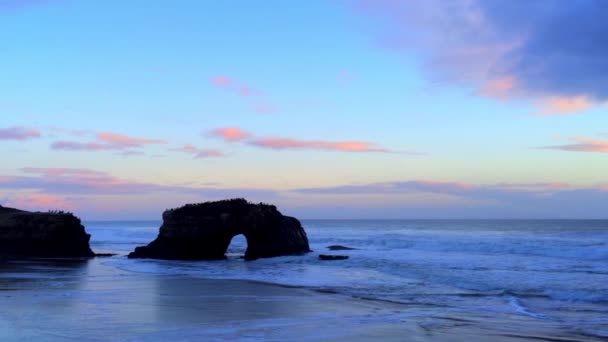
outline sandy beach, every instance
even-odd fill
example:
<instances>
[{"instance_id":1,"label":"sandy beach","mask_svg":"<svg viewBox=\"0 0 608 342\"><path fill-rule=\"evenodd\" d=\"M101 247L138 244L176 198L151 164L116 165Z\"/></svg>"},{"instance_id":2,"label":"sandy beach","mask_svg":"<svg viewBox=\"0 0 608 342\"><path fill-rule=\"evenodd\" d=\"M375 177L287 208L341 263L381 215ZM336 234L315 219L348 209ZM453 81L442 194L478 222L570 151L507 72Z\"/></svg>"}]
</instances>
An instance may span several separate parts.
<instances>
[{"instance_id":1,"label":"sandy beach","mask_svg":"<svg viewBox=\"0 0 608 342\"><path fill-rule=\"evenodd\" d=\"M352 298L344 295L238 280L210 280L177 275L160 275L131 272L104 265L107 258L98 258L93 260L17 261L4 260L0 269L0 335L3 341L214 341L230 340L313 341L449 341L480 340L508 341L534 339L553 341L573 341L594 340L583 336L564 335L548 326L535 326L530 320L515 316L507 322L487 317L456 317L438 314L435 308ZM525 326L525 336L513 329Z\"/></svg>"}]
</instances>

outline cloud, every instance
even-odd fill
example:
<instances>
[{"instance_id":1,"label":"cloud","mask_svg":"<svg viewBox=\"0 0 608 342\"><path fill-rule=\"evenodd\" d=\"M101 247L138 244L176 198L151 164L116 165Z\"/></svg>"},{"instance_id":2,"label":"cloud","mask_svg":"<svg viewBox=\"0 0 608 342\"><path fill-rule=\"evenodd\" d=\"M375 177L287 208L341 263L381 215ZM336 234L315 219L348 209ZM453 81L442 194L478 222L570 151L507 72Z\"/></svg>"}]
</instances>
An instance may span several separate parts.
<instances>
[{"instance_id":1,"label":"cloud","mask_svg":"<svg viewBox=\"0 0 608 342\"><path fill-rule=\"evenodd\" d=\"M260 198L271 198L276 196L276 192L271 190L251 188L237 188L203 187L176 185L168 185L122 179L105 172L92 170L63 168L34 168L30 167L21 169L22 175L12 175L0 176L0 189L10 189L36 191L47 194L64 195L134 195L144 195L170 193L186 194L208 198L249 197Z\"/></svg>"},{"instance_id":2,"label":"cloud","mask_svg":"<svg viewBox=\"0 0 608 342\"><path fill-rule=\"evenodd\" d=\"M231 92L245 98L250 98L247 102L251 109L258 114L272 114L277 112L277 107L265 100L261 100L262 92L241 81L236 80L227 76L221 75L217 75L210 78L211 84L217 87Z\"/></svg>"},{"instance_id":3,"label":"cloud","mask_svg":"<svg viewBox=\"0 0 608 342\"><path fill-rule=\"evenodd\" d=\"M0 188L3 195L12 190L29 194L14 194L3 198L14 206L29 209L71 209L70 205L76 206L79 212L99 217L106 211L121 215L151 206L158 209L159 203L178 204L185 198L191 201L241 197L271 200L290 212L297 206L296 212L307 212L308 217L340 215L347 217L419 218L423 217L448 218L548 218L605 217L605 208L608 204L608 189L606 184L601 184L596 187L581 187L558 182L476 184L439 180L414 180L309 188L299 188L280 191L250 188L223 188L216 185L197 185L189 183L170 185L126 180L101 171L83 169L30 167L21 169L18 175L0 175ZM156 215L156 211L144 211L149 215Z\"/></svg>"},{"instance_id":4,"label":"cloud","mask_svg":"<svg viewBox=\"0 0 608 342\"><path fill-rule=\"evenodd\" d=\"M114 145L97 143L95 142L85 143L70 141L56 141L51 144L51 149L58 150L83 151L91 151L114 150L118 150L123 149L123 147Z\"/></svg>"},{"instance_id":5,"label":"cloud","mask_svg":"<svg viewBox=\"0 0 608 342\"><path fill-rule=\"evenodd\" d=\"M179 148L169 149L172 151L176 151L190 154L197 158L223 157L226 155L222 151L215 149L201 149L194 146L190 144L187 144Z\"/></svg>"},{"instance_id":6,"label":"cloud","mask_svg":"<svg viewBox=\"0 0 608 342\"><path fill-rule=\"evenodd\" d=\"M314 140L304 140L285 137L275 137L271 136L263 137L256 137L250 133L237 127L227 127L216 129L210 132L210 135L220 138L227 142L243 142L248 145L267 149L282 150L286 150L290 149L295 150L319 150L332 151L355 152L371 152L392 153L397 152L384 148L380 147L373 143L361 141L336 141ZM419 154L412 152L398 152L409 154Z\"/></svg>"},{"instance_id":7,"label":"cloud","mask_svg":"<svg viewBox=\"0 0 608 342\"><path fill-rule=\"evenodd\" d=\"M552 146L547 146L543 148L548 149L553 149L566 151L577 152L589 152L604 153L608 153L608 140L591 139L584 137L575 137L575 138L570 139L576 143L569 144Z\"/></svg>"},{"instance_id":8,"label":"cloud","mask_svg":"<svg viewBox=\"0 0 608 342\"><path fill-rule=\"evenodd\" d=\"M217 128L209 133L213 136L221 138L228 142L232 142L241 141L245 140L252 135L248 132L243 130L237 127L225 127L221 128Z\"/></svg>"},{"instance_id":9,"label":"cloud","mask_svg":"<svg viewBox=\"0 0 608 342\"><path fill-rule=\"evenodd\" d=\"M67 134L67 135L78 136L83 136L85 135L93 133L89 131L88 130L76 129L66 129L58 127L53 126L49 126L48 130L54 133Z\"/></svg>"},{"instance_id":10,"label":"cloud","mask_svg":"<svg viewBox=\"0 0 608 342\"><path fill-rule=\"evenodd\" d=\"M420 212L410 212L416 205L406 203L399 207L399 199L414 196L422 198L430 196L446 196L459 200L450 204L446 208L429 204L421 205L419 209L424 209L432 217L475 217L479 218L496 217L509 218L507 217L539 218L606 217L600 210L608 204L608 193L602 185L594 187L578 187L562 182L527 183L502 183L479 185L445 181L408 180L406 181L386 182L352 185L294 189L292 193L308 196L325 196L339 202L341 198L351 198L365 199L382 198L383 203L392 203L381 208L387 212L397 212L406 213L409 209L410 214L400 214L406 216L420 217ZM461 208L461 212L455 211L454 208Z\"/></svg>"},{"instance_id":11,"label":"cloud","mask_svg":"<svg viewBox=\"0 0 608 342\"><path fill-rule=\"evenodd\" d=\"M480 92L484 95L491 97L499 98L504 99L508 98L511 92L515 89L516 85L516 81L514 77L506 76L500 78L489 81L481 86Z\"/></svg>"},{"instance_id":12,"label":"cloud","mask_svg":"<svg viewBox=\"0 0 608 342\"><path fill-rule=\"evenodd\" d=\"M106 174L103 172L85 169L63 168L45 168L29 167L19 169L21 172L29 174L39 174L46 177L63 177L68 176L89 177L102 176Z\"/></svg>"},{"instance_id":13,"label":"cloud","mask_svg":"<svg viewBox=\"0 0 608 342\"><path fill-rule=\"evenodd\" d=\"M34 193L36 194L29 194L13 195L3 201L5 201L4 205L21 209L32 211L65 210L75 210L77 207L73 201L66 197L48 194Z\"/></svg>"},{"instance_id":14,"label":"cloud","mask_svg":"<svg viewBox=\"0 0 608 342\"><path fill-rule=\"evenodd\" d=\"M378 0L355 1L360 12L368 16L375 16L379 25L384 46L396 50L404 50L417 53L418 57L425 62L428 73L434 78L471 86L488 95L502 97L507 95L549 100L549 106L545 110L556 109L558 113L574 110L586 110L591 104L605 102L608 97L608 46L605 42L605 35L608 30L608 2L603 0L572 1L552 0L536 0L527 2L470 0L466 1L440 0L410 1ZM567 102L558 99L574 99Z\"/></svg>"},{"instance_id":15,"label":"cloud","mask_svg":"<svg viewBox=\"0 0 608 342\"><path fill-rule=\"evenodd\" d=\"M124 148L131 147L143 147L144 145L155 144L167 144L166 140L156 139L136 138L125 135L107 132L101 132L96 135L98 140L102 141L109 144L116 146L120 146Z\"/></svg>"},{"instance_id":16,"label":"cloud","mask_svg":"<svg viewBox=\"0 0 608 342\"><path fill-rule=\"evenodd\" d=\"M255 90L251 87L243 82L235 80L229 77L221 75L211 77L210 81L214 86L228 90L245 97L259 95L259 91Z\"/></svg>"},{"instance_id":17,"label":"cloud","mask_svg":"<svg viewBox=\"0 0 608 342\"><path fill-rule=\"evenodd\" d=\"M534 113L538 115L567 115L585 111L592 108L597 104L585 96L577 96L575 97L549 97L541 100L541 110Z\"/></svg>"},{"instance_id":18,"label":"cloud","mask_svg":"<svg viewBox=\"0 0 608 342\"><path fill-rule=\"evenodd\" d=\"M273 105L266 103L258 103L253 105L253 108L256 113L263 114L272 114L278 111L277 110Z\"/></svg>"},{"instance_id":19,"label":"cloud","mask_svg":"<svg viewBox=\"0 0 608 342\"><path fill-rule=\"evenodd\" d=\"M145 156L145 153L141 151L137 151L127 150L128 151L124 151L115 153L117 155L124 157L141 156Z\"/></svg>"},{"instance_id":20,"label":"cloud","mask_svg":"<svg viewBox=\"0 0 608 342\"><path fill-rule=\"evenodd\" d=\"M275 137L264 137L254 139L247 142L250 145L265 148L281 150L284 149L301 149L324 150L329 150L351 152L390 152L389 150L379 147L378 147L371 143L358 141L335 141L305 140L301 140L289 138Z\"/></svg>"},{"instance_id":21,"label":"cloud","mask_svg":"<svg viewBox=\"0 0 608 342\"><path fill-rule=\"evenodd\" d=\"M122 151L121 155L125 156L138 155L142 155L141 151L133 150L131 149L141 149L147 145L162 144L168 144L165 140L158 139L138 138L116 133L104 132L96 133L97 142L88 142L66 141L62 140L53 142L51 145L51 149L58 150L81 151L100 151L115 150Z\"/></svg>"},{"instance_id":22,"label":"cloud","mask_svg":"<svg viewBox=\"0 0 608 342\"><path fill-rule=\"evenodd\" d=\"M0 140L26 140L34 138L38 138L41 137L41 133L37 130L29 128L17 126L13 126L15 127L0 128Z\"/></svg>"},{"instance_id":23,"label":"cloud","mask_svg":"<svg viewBox=\"0 0 608 342\"><path fill-rule=\"evenodd\" d=\"M528 202L559 193L576 189L567 183L557 182L531 183L501 183L485 185L477 185L458 182L427 180L409 180L407 181L372 183L360 185L349 185L330 187L294 189L293 192L305 194L344 195L397 195L423 193L439 194L455 196L477 200L481 200L514 203L521 201ZM585 189L598 192L599 189Z\"/></svg>"}]
</instances>

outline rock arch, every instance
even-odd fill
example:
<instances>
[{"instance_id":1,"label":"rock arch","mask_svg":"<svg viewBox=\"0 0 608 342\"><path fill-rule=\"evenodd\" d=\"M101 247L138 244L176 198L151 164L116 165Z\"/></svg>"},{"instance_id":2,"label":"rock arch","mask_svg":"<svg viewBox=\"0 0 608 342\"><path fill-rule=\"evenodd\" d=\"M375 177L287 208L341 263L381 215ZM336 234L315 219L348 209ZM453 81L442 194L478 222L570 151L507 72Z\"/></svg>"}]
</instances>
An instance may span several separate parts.
<instances>
[{"instance_id":1,"label":"rock arch","mask_svg":"<svg viewBox=\"0 0 608 342\"><path fill-rule=\"evenodd\" d=\"M310 252L307 236L299 221L295 218L282 215L274 205L249 203L244 199L231 199L221 201L192 204L188 204L180 208L168 210L163 213L163 222L156 239L146 246L138 247L130 254L128 258L142 258L202 260L224 259L226 251L233 237L240 234L244 235L247 241L247 248L244 259L250 260L260 258L301 254Z\"/></svg>"}]
</instances>

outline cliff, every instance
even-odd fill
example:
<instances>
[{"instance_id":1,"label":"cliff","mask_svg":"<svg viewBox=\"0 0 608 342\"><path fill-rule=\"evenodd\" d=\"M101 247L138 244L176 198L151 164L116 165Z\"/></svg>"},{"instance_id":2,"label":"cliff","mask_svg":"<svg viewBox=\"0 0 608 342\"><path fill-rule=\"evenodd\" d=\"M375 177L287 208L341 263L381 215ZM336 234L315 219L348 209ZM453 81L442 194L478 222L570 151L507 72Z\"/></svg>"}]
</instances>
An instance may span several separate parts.
<instances>
[{"instance_id":1,"label":"cliff","mask_svg":"<svg viewBox=\"0 0 608 342\"><path fill-rule=\"evenodd\" d=\"M0 255L47 257L90 257L95 256L89 246L90 235L86 233L85 229L82 225L80 219L70 213L58 212L31 212L0 206Z\"/></svg>"}]
</instances>

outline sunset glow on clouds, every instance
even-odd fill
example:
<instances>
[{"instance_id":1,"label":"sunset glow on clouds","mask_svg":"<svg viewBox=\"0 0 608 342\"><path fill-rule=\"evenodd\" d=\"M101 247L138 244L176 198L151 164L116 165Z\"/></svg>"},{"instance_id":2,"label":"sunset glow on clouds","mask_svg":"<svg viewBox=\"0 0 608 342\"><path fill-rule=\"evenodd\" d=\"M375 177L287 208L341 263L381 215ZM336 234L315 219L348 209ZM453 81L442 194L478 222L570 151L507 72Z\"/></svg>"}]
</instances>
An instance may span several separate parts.
<instances>
[{"instance_id":1,"label":"sunset glow on clouds","mask_svg":"<svg viewBox=\"0 0 608 342\"><path fill-rule=\"evenodd\" d=\"M608 62L605 57L606 49L598 40L608 28L605 2L592 0L565 4L561 1L549 0L536 1L523 5L515 2L474 0L468 1L433 0L423 1L361 0L356 2L356 8L361 13L378 16L388 21L387 29L379 37L392 49L418 52L425 56L429 71L434 77L459 83L470 84L481 89L481 93L493 97L503 98L507 95L536 99L540 98L544 103L540 113L544 115L561 114L584 111L592 107L595 102L602 102L608 99L608 86L604 75Z\"/></svg>"},{"instance_id":2,"label":"sunset glow on clouds","mask_svg":"<svg viewBox=\"0 0 608 342\"><path fill-rule=\"evenodd\" d=\"M211 134L221 138L228 142L242 141L250 137L251 135L250 133L243 130L237 127L226 127L222 128L218 128L212 131Z\"/></svg>"},{"instance_id":3,"label":"sunset glow on clouds","mask_svg":"<svg viewBox=\"0 0 608 342\"><path fill-rule=\"evenodd\" d=\"M34 138L38 138L42 135L38 130L21 127L9 127L7 128L0 128L0 140L26 140Z\"/></svg>"},{"instance_id":4,"label":"sunset glow on clouds","mask_svg":"<svg viewBox=\"0 0 608 342\"><path fill-rule=\"evenodd\" d=\"M388 150L374 146L373 144L367 142L351 141L339 141L335 142L329 141L303 140L299 140L290 138L272 137L265 137L263 138L257 138L248 142L248 144L259 147L265 148L282 150L283 149L303 149L326 150L330 150L352 152L389 152Z\"/></svg>"},{"instance_id":5,"label":"sunset glow on clouds","mask_svg":"<svg viewBox=\"0 0 608 342\"><path fill-rule=\"evenodd\" d=\"M258 147L278 150L297 149L328 150L351 152L390 152L389 150L376 146L372 143L357 141L333 141L311 140L306 140L282 137L256 137L251 133L237 127L225 127L212 130L210 135L218 137L227 142L244 142L249 145Z\"/></svg>"},{"instance_id":6,"label":"sunset glow on clouds","mask_svg":"<svg viewBox=\"0 0 608 342\"><path fill-rule=\"evenodd\" d=\"M553 146L546 147L546 148L566 151L579 152L587 152L608 153L608 140L593 139L589 138L581 137L576 137L571 139L570 139L573 143L569 144Z\"/></svg>"},{"instance_id":7,"label":"sunset glow on clouds","mask_svg":"<svg viewBox=\"0 0 608 342\"><path fill-rule=\"evenodd\" d=\"M220 76L215 76L211 78L211 83L216 86L222 88L232 91L241 96L250 96L257 95L258 91L254 90L248 85L242 82L233 79L226 76Z\"/></svg>"},{"instance_id":8,"label":"sunset glow on clouds","mask_svg":"<svg viewBox=\"0 0 608 342\"><path fill-rule=\"evenodd\" d=\"M72 210L76 209L76 205L71 201L61 196L45 194L27 194L25 195L18 196L11 198L5 199L6 206L21 208L26 208L33 211L64 210Z\"/></svg>"},{"instance_id":9,"label":"sunset glow on clouds","mask_svg":"<svg viewBox=\"0 0 608 342\"><path fill-rule=\"evenodd\" d=\"M187 144L179 148L171 149L173 151L184 152L182 153L192 154L196 158L220 157L222 157L225 155L222 151L214 149L202 149L189 144Z\"/></svg>"},{"instance_id":10,"label":"sunset glow on clouds","mask_svg":"<svg viewBox=\"0 0 608 342\"><path fill-rule=\"evenodd\" d=\"M88 218L159 218L159 210L193 201L238 197L271 202L291 213L311 218L339 213L345 217L506 218L605 217L608 158L608 49L604 38L608 29L608 2L599 0L570 1L540 0L529 2L466 0L395 1L385 0L307 1L294 12L292 3L280 1L214 2L190 1L172 3L168 14L166 3L150 2L145 5L115 0L99 2L61 1L0 1L0 35L4 47L0 69L0 149L4 157L0 167L0 203L34 210L69 209Z\"/></svg>"},{"instance_id":11,"label":"sunset glow on clouds","mask_svg":"<svg viewBox=\"0 0 608 342\"><path fill-rule=\"evenodd\" d=\"M97 142L56 141L51 144L51 148L57 150L88 151L119 150L124 150L134 148L142 148L147 145L162 144L167 144L166 141L159 139L151 139L130 137L126 135L106 132L102 132L97 134L96 133ZM134 151L127 151L127 153L131 153Z\"/></svg>"},{"instance_id":12,"label":"sunset glow on clouds","mask_svg":"<svg viewBox=\"0 0 608 342\"><path fill-rule=\"evenodd\" d=\"M542 100L542 109L536 114L541 115L565 115L583 112L592 108L596 105L588 98L584 96L578 96L574 97L553 97Z\"/></svg>"}]
</instances>

